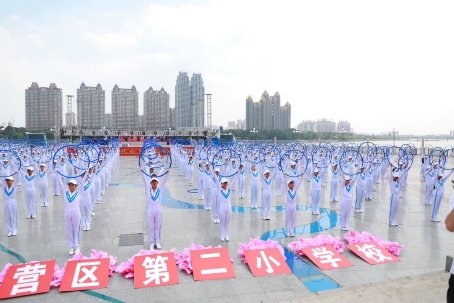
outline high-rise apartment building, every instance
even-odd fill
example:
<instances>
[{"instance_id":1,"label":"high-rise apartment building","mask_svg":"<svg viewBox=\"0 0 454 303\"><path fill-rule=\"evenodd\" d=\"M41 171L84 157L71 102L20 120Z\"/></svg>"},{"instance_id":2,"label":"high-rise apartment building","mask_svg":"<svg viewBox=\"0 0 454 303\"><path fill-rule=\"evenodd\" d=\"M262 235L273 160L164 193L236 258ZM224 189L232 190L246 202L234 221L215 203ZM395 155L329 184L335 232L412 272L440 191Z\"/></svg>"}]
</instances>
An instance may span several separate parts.
<instances>
[{"instance_id":1,"label":"high-rise apartment building","mask_svg":"<svg viewBox=\"0 0 454 303\"><path fill-rule=\"evenodd\" d=\"M237 119L236 129L244 130L246 129L246 125L245 120L240 120L242 119L238 120Z\"/></svg>"},{"instance_id":2,"label":"high-rise apartment building","mask_svg":"<svg viewBox=\"0 0 454 303\"><path fill-rule=\"evenodd\" d=\"M191 115L192 123L192 127L204 127L204 116L205 118L204 103L205 93L201 74L192 73L194 74L191 78L190 88L191 98L191 102L192 110Z\"/></svg>"},{"instance_id":3,"label":"high-rise apartment building","mask_svg":"<svg viewBox=\"0 0 454 303\"><path fill-rule=\"evenodd\" d=\"M77 123L79 127L84 128L100 128L105 127L104 114L105 116L105 92L99 83L94 87L87 86L83 82L77 90Z\"/></svg>"},{"instance_id":4,"label":"high-rise apartment building","mask_svg":"<svg viewBox=\"0 0 454 303\"><path fill-rule=\"evenodd\" d=\"M178 76L176 81L175 92L175 111L176 127L191 127L191 109L190 98L191 96L190 91L190 87L189 78L187 72L180 72Z\"/></svg>"},{"instance_id":5,"label":"high-rise apartment building","mask_svg":"<svg viewBox=\"0 0 454 303\"><path fill-rule=\"evenodd\" d=\"M284 130L290 128L291 122L291 106L288 101L284 106L280 106L280 95L277 91L274 96L270 96L266 90L262 95L259 102L254 102L250 95L246 100L246 129L252 129L254 128L259 130L280 129Z\"/></svg>"},{"instance_id":6,"label":"high-rise apartment building","mask_svg":"<svg viewBox=\"0 0 454 303\"><path fill-rule=\"evenodd\" d=\"M201 74L196 74L194 73L190 80L187 72L180 72L176 80L175 93L175 107L176 127L204 127L204 88Z\"/></svg>"},{"instance_id":7,"label":"high-rise apartment building","mask_svg":"<svg viewBox=\"0 0 454 303\"><path fill-rule=\"evenodd\" d=\"M246 129L262 129L261 126L261 107L262 103L258 102L253 102L252 96L248 96L246 100Z\"/></svg>"},{"instance_id":8,"label":"high-rise apartment building","mask_svg":"<svg viewBox=\"0 0 454 303\"><path fill-rule=\"evenodd\" d=\"M138 127L138 92L134 85L129 89L119 88L118 85L115 85L112 91L112 108L113 124L113 128L118 129L127 129L131 130Z\"/></svg>"},{"instance_id":9,"label":"high-rise apartment building","mask_svg":"<svg viewBox=\"0 0 454 303\"><path fill-rule=\"evenodd\" d=\"M316 123L316 131L317 133L332 132L336 132L336 123L328 120L324 118L322 120L318 120Z\"/></svg>"},{"instance_id":10,"label":"high-rise apartment building","mask_svg":"<svg viewBox=\"0 0 454 303\"><path fill-rule=\"evenodd\" d=\"M284 130L292 128L290 127L291 119L291 106L289 102L285 102L287 103L285 105L280 107L279 115L280 115L278 127L278 129Z\"/></svg>"},{"instance_id":11,"label":"high-rise apartment building","mask_svg":"<svg viewBox=\"0 0 454 303\"><path fill-rule=\"evenodd\" d=\"M297 129L301 131L308 132L316 132L316 122L311 120L304 120L306 121L302 121L299 125L298 123Z\"/></svg>"},{"instance_id":12,"label":"high-rise apartment building","mask_svg":"<svg viewBox=\"0 0 454 303\"><path fill-rule=\"evenodd\" d=\"M55 83L51 83L49 87L41 87L34 81L29 88L25 90L25 100L26 122L26 129L29 131L56 129L60 129L63 123L62 102L62 89L57 87Z\"/></svg>"},{"instance_id":13,"label":"high-rise apartment building","mask_svg":"<svg viewBox=\"0 0 454 303\"><path fill-rule=\"evenodd\" d=\"M351 123L345 120L340 120L337 124L337 132L341 132L350 133L352 132L351 127Z\"/></svg>"},{"instance_id":14,"label":"high-rise apartment building","mask_svg":"<svg viewBox=\"0 0 454 303\"><path fill-rule=\"evenodd\" d=\"M162 88L158 91L154 91L151 86L144 94L143 111L144 115L143 122L143 127L148 130L163 129L167 129L170 127L169 112L169 94Z\"/></svg>"}]
</instances>

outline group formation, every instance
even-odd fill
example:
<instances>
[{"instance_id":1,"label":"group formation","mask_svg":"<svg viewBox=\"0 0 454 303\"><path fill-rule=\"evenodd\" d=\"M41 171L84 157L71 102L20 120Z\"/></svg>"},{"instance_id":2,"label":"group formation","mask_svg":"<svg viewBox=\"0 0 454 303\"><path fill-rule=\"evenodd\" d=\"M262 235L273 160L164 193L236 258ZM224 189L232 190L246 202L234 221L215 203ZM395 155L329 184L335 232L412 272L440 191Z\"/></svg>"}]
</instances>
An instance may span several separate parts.
<instances>
[{"instance_id":1,"label":"group formation","mask_svg":"<svg viewBox=\"0 0 454 303\"><path fill-rule=\"evenodd\" d=\"M397 220L402 190L407 189L407 178L416 156L420 153L422 161L421 174L426 183L425 204L432 206L432 221L439 222L438 214L444 194L445 183L454 170L447 168L450 150L438 148L427 148L418 153L416 148L408 143L401 146L379 146L367 141L361 144L323 143L295 143L289 144L241 143L222 145L200 143L193 145L174 142L168 150L149 138L144 143L139 159L139 166L147 200L147 216L150 249L161 249L162 201L172 162L186 176L189 187L194 186L194 178L197 178L198 199L203 201L204 210L211 211L213 223L219 226L220 241L229 241L229 225L232 212L232 191L238 190L238 199L245 199L246 183L248 179L250 204L251 209L259 209L259 194L261 190L261 215L263 220L270 220L272 200L276 196L285 196L285 234L289 237L295 237L297 201L303 182L310 182L311 211L313 216L320 216L320 203L323 191L329 183L329 195L331 204L340 201L340 223L342 230L348 231L351 212L363 213L365 201L371 201L377 185L386 180L390 190L389 205L389 226L398 226ZM18 188L24 183L28 220L36 219L38 215L38 200L43 208L49 205L48 188L54 196L62 195L65 202L64 218L70 255L80 251L80 230L89 231L96 204L100 203L120 155L119 140L106 140L83 142L78 144L58 143L39 145L11 142L0 144L0 160L2 164L0 172L0 185L3 190L5 215L8 230L7 237L16 236L18 232L17 203L16 196Z\"/></svg>"},{"instance_id":2,"label":"group formation","mask_svg":"<svg viewBox=\"0 0 454 303\"><path fill-rule=\"evenodd\" d=\"M383 179L388 179L387 184L390 190L389 205L389 226L398 226L397 219L402 193L407 187L408 173L412 167L415 156L421 154L411 143L400 146L379 146L371 142L365 142L361 144L323 143L261 144L245 142L220 146L203 144L197 144L193 147L181 144L174 144L172 155L182 173L186 176L189 186L193 186L195 176L197 176L198 199L204 201L204 209L212 212L213 222L220 225L220 241L229 241L228 230L231 213L231 191L238 189L238 199L244 199L246 179L249 179L250 196L250 207L257 210L260 190L262 201L261 213L263 220L270 220L271 202L273 197L272 184L275 189L274 196L285 196L285 234L289 237L295 236L296 203L298 192L303 181L310 182L311 211L314 216L320 215L320 201L325 183L329 183L330 202L337 202L340 194L340 224L342 230L348 231L351 211L362 214L365 201L372 201L372 194ZM450 150L429 147L421 150L424 168L421 173L427 183L426 205L431 205L433 200L432 221L439 222L438 215L445 182L452 173L452 169L447 173L446 164Z\"/></svg>"},{"instance_id":3,"label":"group formation","mask_svg":"<svg viewBox=\"0 0 454 303\"><path fill-rule=\"evenodd\" d=\"M0 175L0 185L3 190L5 216L8 230L7 237L16 236L18 232L17 203L17 192L21 186L25 185L25 201L27 208L27 219L36 219L38 215L38 200L42 207L49 207L49 177L53 196L58 196L62 194L65 205L64 218L70 255L80 252L80 230L87 231L91 230L91 219L95 214L96 204L100 204L119 157L118 142L105 140L101 142L83 142L77 145L65 143L46 144L12 143L2 145L1 154L2 169Z\"/></svg>"}]
</instances>

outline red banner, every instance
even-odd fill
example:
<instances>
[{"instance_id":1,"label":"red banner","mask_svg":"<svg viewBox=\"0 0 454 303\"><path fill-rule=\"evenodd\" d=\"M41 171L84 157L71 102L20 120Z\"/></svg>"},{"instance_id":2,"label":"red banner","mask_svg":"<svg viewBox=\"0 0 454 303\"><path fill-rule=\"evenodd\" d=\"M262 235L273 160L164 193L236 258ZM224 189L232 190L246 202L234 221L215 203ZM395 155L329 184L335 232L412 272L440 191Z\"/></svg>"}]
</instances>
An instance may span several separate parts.
<instances>
[{"instance_id":1,"label":"red banner","mask_svg":"<svg viewBox=\"0 0 454 303\"><path fill-rule=\"evenodd\" d=\"M318 247L309 247L302 249L305 255L318 267L322 270L328 270L341 268L346 267L352 266L354 265L343 256L335 250L330 244Z\"/></svg>"},{"instance_id":2,"label":"red banner","mask_svg":"<svg viewBox=\"0 0 454 303\"><path fill-rule=\"evenodd\" d=\"M178 284L179 282L178 274L175 259L174 253L160 253L162 254L136 256L134 259L134 288L140 288Z\"/></svg>"},{"instance_id":3,"label":"red banner","mask_svg":"<svg viewBox=\"0 0 454 303\"><path fill-rule=\"evenodd\" d=\"M14 265L9 268L0 287L0 299L17 297L49 292L50 288L50 285L54 271L55 264L55 260L45 261L23 264Z\"/></svg>"},{"instance_id":4,"label":"red banner","mask_svg":"<svg viewBox=\"0 0 454 303\"><path fill-rule=\"evenodd\" d=\"M106 258L100 259L69 260L66 266L65 272L60 287L59 291L74 291L94 289L105 288L108 286L109 270L109 265L110 259Z\"/></svg>"},{"instance_id":5,"label":"red banner","mask_svg":"<svg viewBox=\"0 0 454 303\"><path fill-rule=\"evenodd\" d=\"M270 249L252 250L247 250L244 252L247 263L254 277L255 276L265 276L285 274L290 274L291 272L283 257L277 248L268 248Z\"/></svg>"},{"instance_id":6,"label":"red banner","mask_svg":"<svg viewBox=\"0 0 454 303\"><path fill-rule=\"evenodd\" d=\"M372 265L387 263L395 262L400 261L400 259L387 251L387 250L381 247L374 242L363 242L365 243L352 244L346 246L353 251L357 255L361 258L368 263Z\"/></svg>"},{"instance_id":7,"label":"red banner","mask_svg":"<svg viewBox=\"0 0 454 303\"><path fill-rule=\"evenodd\" d=\"M198 281L205 280L212 280L230 278L234 278L235 276L234 270L231 261L228 250L228 249L224 247L222 248L216 248L200 250L191 250L191 257L193 264L193 272L194 280Z\"/></svg>"}]
</instances>

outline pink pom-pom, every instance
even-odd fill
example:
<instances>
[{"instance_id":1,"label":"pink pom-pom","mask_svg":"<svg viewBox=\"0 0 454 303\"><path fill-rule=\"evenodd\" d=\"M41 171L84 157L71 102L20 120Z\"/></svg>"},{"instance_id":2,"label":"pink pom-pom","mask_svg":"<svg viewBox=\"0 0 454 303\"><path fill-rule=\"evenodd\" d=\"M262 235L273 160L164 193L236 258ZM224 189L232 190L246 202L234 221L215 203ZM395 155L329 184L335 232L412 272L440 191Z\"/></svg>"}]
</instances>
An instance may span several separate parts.
<instances>
[{"instance_id":1,"label":"pink pom-pom","mask_svg":"<svg viewBox=\"0 0 454 303\"><path fill-rule=\"evenodd\" d=\"M12 265L13 264L8 263L6 264L5 265L0 273L0 283L1 285L3 281L6 274L8 270Z\"/></svg>"},{"instance_id":2,"label":"pink pom-pom","mask_svg":"<svg viewBox=\"0 0 454 303\"><path fill-rule=\"evenodd\" d=\"M333 237L330 235L325 235L321 234L314 238L300 238L296 241L292 242L288 245L290 249L299 255L304 256L303 249L309 247L316 247L330 244L334 249L340 253L342 253L345 248L345 244L341 241L339 237Z\"/></svg>"},{"instance_id":3,"label":"pink pom-pom","mask_svg":"<svg viewBox=\"0 0 454 303\"><path fill-rule=\"evenodd\" d=\"M343 237L349 244L355 244L367 242L375 242L381 247L385 248L389 252L397 256L399 255L401 250L404 246L397 242L393 242L384 240L379 236L374 236L369 233L365 231L361 233L357 231L352 230Z\"/></svg>"},{"instance_id":4,"label":"pink pom-pom","mask_svg":"<svg viewBox=\"0 0 454 303\"><path fill-rule=\"evenodd\" d=\"M251 238L249 242L250 243L239 243L240 248L239 248L237 252L241 257L244 264L248 264L245 255L245 251L250 250L255 250L271 248L278 248L279 251L285 260L286 259L284 251L281 245L276 241L268 239L269 240L263 240L256 238Z\"/></svg>"},{"instance_id":5,"label":"pink pom-pom","mask_svg":"<svg viewBox=\"0 0 454 303\"><path fill-rule=\"evenodd\" d=\"M89 259L95 259L108 258L109 260L109 276L113 276L113 275L117 270L116 266L117 262L117 258L108 254L107 252L99 251L92 249Z\"/></svg>"}]
</instances>

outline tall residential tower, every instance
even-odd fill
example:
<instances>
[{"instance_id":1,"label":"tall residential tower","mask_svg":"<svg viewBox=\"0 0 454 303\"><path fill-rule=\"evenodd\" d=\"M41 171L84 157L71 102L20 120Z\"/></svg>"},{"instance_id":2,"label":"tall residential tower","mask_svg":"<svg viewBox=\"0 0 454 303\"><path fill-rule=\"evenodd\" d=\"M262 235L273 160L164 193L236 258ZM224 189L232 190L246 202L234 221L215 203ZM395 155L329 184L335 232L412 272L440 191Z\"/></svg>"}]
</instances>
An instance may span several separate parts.
<instances>
[{"instance_id":1,"label":"tall residential tower","mask_svg":"<svg viewBox=\"0 0 454 303\"><path fill-rule=\"evenodd\" d=\"M83 82L78 90L77 88L77 125L82 128L101 128L106 126L104 121L105 109L105 90L103 90L99 82L96 87L87 86Z\"/></svg>"},{"instance_id":2,"label":"tall residential tower","mask_svg":"<svg viewBox=\"0 0 454 303\"><path fill-rule=\"evenodd\" d=\"M176 80L175 93L175 113L176 127L204 127L204 99L205 93L201 74L193 74L190 80L187 72L180 72Z\"/></svg>"},{"instance_id":3,"label":"tall residential tower","mask_svg":"<svg viewBox=\"0 0 454 303\"><path fill-rule=\"evenodd\" d=\"M151 86L144 94L143 111L143 127L148 130L163 129L167 129L170 127L169 114L169 94L162 88L158 91L154 91Z\"/></svg>"},{"instance_id":4,"label":"tall residential tower","mask_svg":"<svg viewBox=\"0 0 454 303\"><path fill-rule=\"evenodd\" d=\"M60 129L63 123L62 100L62 89L57 87L55 83L51 83L48 87L41 87L34 81L29 88L25 90L25 100L26 122L26 128L28 131L32 131L56 129Z\"/></svg>"},{"instance_id":5,"label":"tall residential tower","mask_svg":"<svg viewBox=\"0 0 454 303\"><path fill-rule=\"evenodd\" d=\"M138 92L134 85L129 89L119 88L118 85L115 85L112 91L112 108L113 128L118 129L126 129L130 130L134 129L138 127Z\"/></svg>"}]
</instances>

